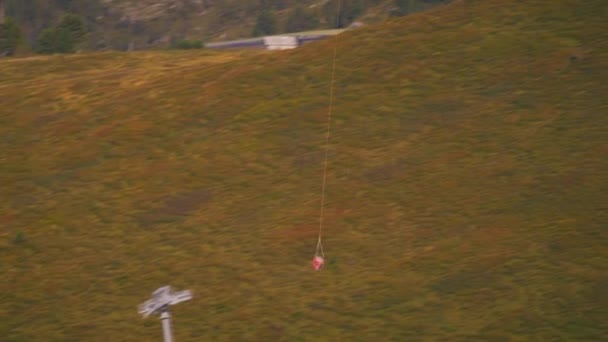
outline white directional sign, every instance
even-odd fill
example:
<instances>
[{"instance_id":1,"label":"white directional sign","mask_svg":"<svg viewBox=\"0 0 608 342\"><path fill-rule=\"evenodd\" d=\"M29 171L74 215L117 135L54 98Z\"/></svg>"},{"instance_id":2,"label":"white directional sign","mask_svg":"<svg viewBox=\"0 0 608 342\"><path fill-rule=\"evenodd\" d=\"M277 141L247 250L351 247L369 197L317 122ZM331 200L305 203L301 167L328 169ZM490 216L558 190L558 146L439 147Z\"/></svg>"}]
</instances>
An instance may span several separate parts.
<instances>
[{"instance_id":1,"label":"white directional sign","mask_svg":"<svg viewBox=\"0 0 608 342\"><path fill-rule=\"evenodd\" d=\"M175 293L171 295L169 305L174 305L178 303L186 301L192 299L192 296L191 291L187 290L183 290L185 291L180 291Z\"/></svg>"},{"instance_id":2,"label":"white directional sign","mask_svg":"<svg viewBox=\"0 0 608 342\"><path fill-rule=\"evenodd\" d=\"M177 292L172 292L170 286L165 286L160 288L153 292L152 298L143 303L139 307L139 313L146 317L152 314L160 313L162 311L168 309L168 306L177 304L178 303L192 299L192 294L190 290L179 291Z\"/></svg>"},{"instance_id":3,"label":"white directional sign","mask_svg":"<svg viewBox=\"0 0 608 342\"><path fill-rule=\"evenodd\" d=\"M191 291L187 290L175 292L172 292L170 286L165 286L155 290L152 294L152 298L141 304L138 311L141 314L146 318L150 315L160 313L160 319L162 323L164 342L172 342L173 340L170 321L169 306L191 299L192 295Z\"/></svg>"}]
</instances>

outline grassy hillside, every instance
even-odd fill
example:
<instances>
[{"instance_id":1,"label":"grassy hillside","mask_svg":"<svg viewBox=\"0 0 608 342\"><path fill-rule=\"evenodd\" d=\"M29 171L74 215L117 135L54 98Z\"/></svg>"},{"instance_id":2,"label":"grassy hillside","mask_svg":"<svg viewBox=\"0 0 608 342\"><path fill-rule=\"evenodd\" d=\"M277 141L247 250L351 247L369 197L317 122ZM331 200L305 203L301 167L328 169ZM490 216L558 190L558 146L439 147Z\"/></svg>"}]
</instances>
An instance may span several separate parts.
<instances>
[{"instance_id":1,"label":"grassy hillside","mask_svg":"<svg viewBox=\"0 0 608 342\"><path fill-rule=\"evenodd\" d=\"M323 149L333 39L289 51L224 54L208 52L171 52L113 53L0 60L0 289L0 335L7 341L136 341L161 339L160 321L139 318L136 307L161 285L193 289L196 298L173 308L175 333L177 341L293 340L493 340L599 340L607 334L607 189L608 175L607 100L608 41L605 31L605 1L479 1L464 1L374 27L360 29L339 36L336 91L329 164L324 241L329 265L318 273L309 267L317 236Z\"/></svg>"}]
</instances>

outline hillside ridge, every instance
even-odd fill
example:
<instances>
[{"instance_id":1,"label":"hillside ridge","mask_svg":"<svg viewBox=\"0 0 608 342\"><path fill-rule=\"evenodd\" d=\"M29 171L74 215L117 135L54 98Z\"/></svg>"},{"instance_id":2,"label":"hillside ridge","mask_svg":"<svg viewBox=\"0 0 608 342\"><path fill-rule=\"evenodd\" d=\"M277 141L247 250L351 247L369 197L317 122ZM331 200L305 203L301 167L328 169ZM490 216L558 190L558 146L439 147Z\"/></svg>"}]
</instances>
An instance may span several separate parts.
<instances>
[{"instance_id":1,"label":"hillside ridge","mask_svg":"<svg viewBox=\"0 0 608 342\"><path fill-rule=\"evenodd\" d=\"M367 23L378 23L392 15L404 15L420 11L447 2L446 0L415 0L401 5L393 0L344 0L268 1L248 0L244 1L222 0L148 0L144 1L122 0L95 0L83 2L56 0L35 0L28 2L17 0L3 0L7 15L15 20L25 35L19 51L22 55L29 50L38 51L41 45L40 40L44 31L54 27L68 12L83 18L88 33L85 40L78 45L81 50L137 50L175 46L182 41L209 42L306 30L345 27L356 21L363 21ZM341 14L337 13L339 6Z\"/></svg>"},{"instance_id":2,"label":"hillside ridge","mask_svg":"<svg viewBox=\"0 0 608 342\"><path fill-rule=\"evenodd\" d=\"M457 2L425 12L358 29L289 51L150 51L89 53L0 60L0 185L0 263L3 267L0 335L10 341L135 341L159 339L162 330L157 319L141 320L136 309L160 285L192 290L195 297L172 310L176 340L417 340L601 340L607 329L605 300L607 254L606 169L606 85L608 56L604 1L525 1L482 0ZM324 242L327 264L322 272L314 272L310 265L317 237L327 111L333 49L337 45L335 96L329 154Z\"/></svg>"}]
</instances>

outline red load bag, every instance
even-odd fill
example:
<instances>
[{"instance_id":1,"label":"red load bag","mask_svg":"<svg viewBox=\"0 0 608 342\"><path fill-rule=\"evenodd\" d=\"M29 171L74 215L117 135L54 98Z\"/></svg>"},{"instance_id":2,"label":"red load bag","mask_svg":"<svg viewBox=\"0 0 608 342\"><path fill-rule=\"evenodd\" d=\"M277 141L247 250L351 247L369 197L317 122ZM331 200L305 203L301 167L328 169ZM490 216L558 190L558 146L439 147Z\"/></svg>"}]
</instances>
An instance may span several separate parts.
<instances>
[{"instance_id":1,"label":"red load bag","mask_svg":"<svg viewBox=\"0 0 608 342\"><path fill-rule=\"evenodd\" d=\"M312 263L313 267L315 270L319 270L323 268L324 264L324 258L320 256L315 256L313 259Z\"/></svg>"}]
</instances>

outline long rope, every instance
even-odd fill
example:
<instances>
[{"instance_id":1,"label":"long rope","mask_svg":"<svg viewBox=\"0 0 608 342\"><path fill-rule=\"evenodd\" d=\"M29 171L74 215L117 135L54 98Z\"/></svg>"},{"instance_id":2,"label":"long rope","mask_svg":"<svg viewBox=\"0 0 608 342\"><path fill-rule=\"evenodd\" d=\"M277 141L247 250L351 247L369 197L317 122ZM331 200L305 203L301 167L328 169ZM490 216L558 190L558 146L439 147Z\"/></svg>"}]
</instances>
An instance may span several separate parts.
<instances>
[{"instance_id":1,"label":"long rope","mask_svg":"<svg viewBox=\"0 0 608 342\"><path fill-rule=\"evenodd\" d=\"M325 257L322 245L322 236L325 202L326 182L327 176L328 154L331 129L331 117L333 105L334 95L335 74L338 39L339 34L336 34L334 41L333 56L331 75L327 121L327 126L325 147L324 164L323 176L322 180L321 201L319 224L318 242L316 248L315 256ZM339 26L340 20L340 14L342 1L339 0L338 4L337 19L337 26Z\"/></svg>"}]
</instances>

